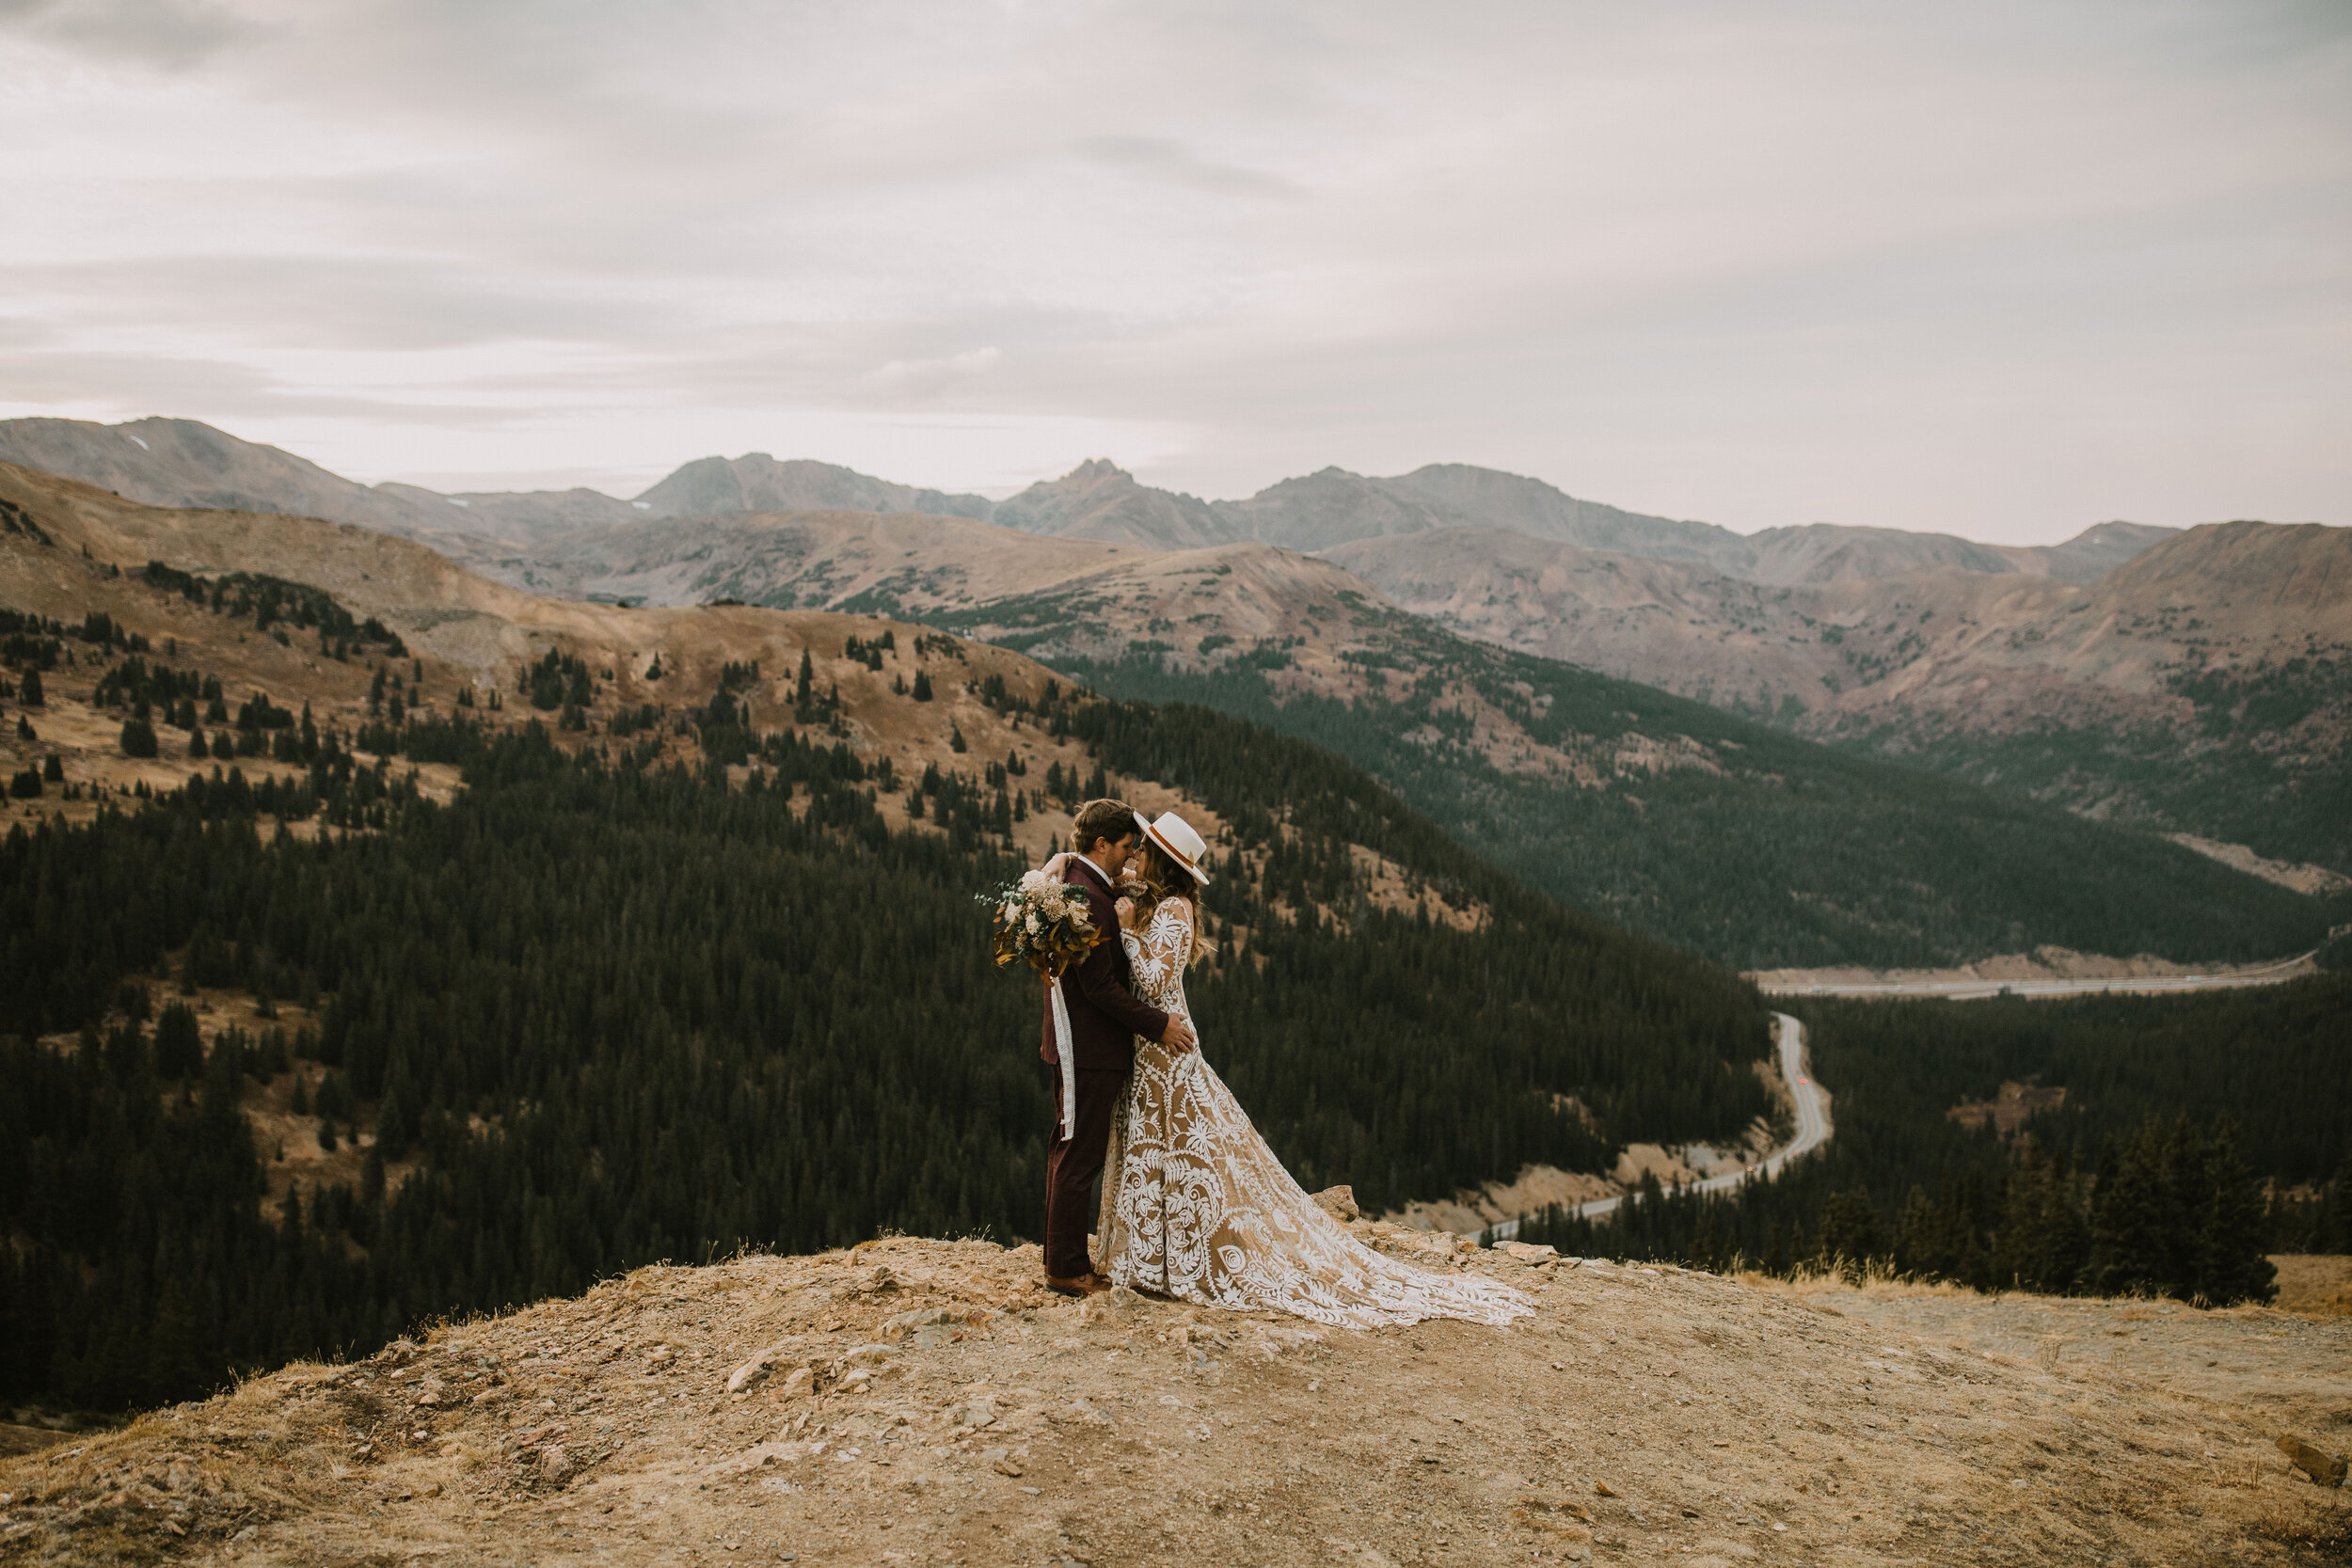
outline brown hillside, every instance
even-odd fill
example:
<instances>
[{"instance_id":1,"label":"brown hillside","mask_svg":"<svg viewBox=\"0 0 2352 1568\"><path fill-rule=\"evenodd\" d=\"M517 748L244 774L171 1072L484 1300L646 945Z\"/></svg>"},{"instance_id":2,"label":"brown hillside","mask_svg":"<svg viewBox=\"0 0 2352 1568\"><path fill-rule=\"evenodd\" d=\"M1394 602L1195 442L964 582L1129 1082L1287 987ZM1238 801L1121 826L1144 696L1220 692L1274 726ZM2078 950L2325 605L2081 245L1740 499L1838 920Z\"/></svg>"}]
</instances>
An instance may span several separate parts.
<instances>
[{"instance_id":1,"label":"brown hillside","mask_svg":"<svg viewBox=\"0 0 2352 1568\"><path fill-rule=\"evenodd\" d=\"M457 515L437 499L421 504L430 492L359 484L281 449L242 440L197 420L151 418L113 425L59 419L24 419L0 421L0 461L72 478L151 505L294 512L326 516L414 537L430 537Z\"/></svg>"},{"instance_id":2,"label":"brown hillside","mask_svg":"<svg viewBox=\"0 0 2352 1568\"><path fill-rule=\"evenodd\" d=\"M383 533L299 516L143 507L90 486L0 464L0 498L24 508L53 542L0 531L0 605L77 626L94 610L150 641L154 660L220 677L234 705L255 692L351 734L364 721L374 660L326 658L308 638L280 641L141 579L148 561L209 577L253 570L325 588L357 616L375 615L403 638L410 653L390 673L415 673L414 711L507 725L556 717L532 711L516 692L518 669L552 650L582 659L598 676L584 732L558 737L576 745L602 744L616 716L656 704L673 717L709 703L725 664L758 664L761 678L743 691L755 731L799 731L822 745L845 741L867 765L889 759L899 781L918 779L929 767L973 777L1017 757L1032 798L1012 833L1018 850L1037 862L1060 846L1071 821L1039 788L1052 767L1077 777L1092 770L1085 746L984 702L980 688L996 677L1011 695L1036 701L1057 677L1027 656L898 620L823 610L717 606L638 610L547 598L472 575L427 546ZM36 800L0 800L0 820L93 815L101 795L177 788L193 769L186 733L159 721L160 755L134 760L118 744L125 713L92 703L109 659L68 639L66 661L47 678L47 705L30 713L35 741L0 728L0 774L60 758L72 800L53 786ZM820 530L835 562L864 560L870 573L904 559L903 539L1009 533L964 519L822 513L775 519L779 533ZM1148 814L1178 809L1215 845L1224 825L1205 804L1153 781L1117 778L1116 789ZM988 551L924 550L946 594L967 594L1006 564ZM793 686L806 652L817 693L838 693L839 713L810 726L795 724ZM1409 879L1393 864L1359 847L1374 903L1410 906ZM1088 565L1116 553L1085 542L1024 539L1041 560ZM1263 567L1245 580L1279 580L1284 562L1319 580L1342 578L1326 564L1257 547ZM666 721L624 744L657 743L666 755L695 765L701 752ZM887 632L896 644L877 670L845 653L850 639L874 644ZM429 764L418 769L425 792L444 798L458 785L454 769ZM894 829L910 823L902 793L882 792L876 804ZM1265 600L1249 635L1270 635L1281 607ZM936 699L918 703L910 689L918 673L929 674ZM1478 909L1443 909L1457 923L1476 925ZM271 770L265 760L246 760L248 775Z\"/></svg>"},{"instance_id":3,"label":"brown hillside","mask_svg":"<svg viewBox=\"0 0 2352 1568\"><path fill-rule=\"evenodd\" d=\"M1089 460L1058 479L1037 483L992 509L993 520L1026 531L1152 549L1185 549L1233 539L1237 531L1204 502L1191 496L1144 486L1110 461Z\"/></svg>"},{"instance_id":4,"label":"brown hillside","mask_svg":"<svg viewBox=\"0 0 2352 1568\"><path fill-rule=\"evenodd\" d=\"M280 642L139 578L149 560L208 576L253 570L325 588L357 616L375 615L401 636L422 669L422 711L453 715L461 687L477 694L472 717L504 724L540 719L516 692L518 667L553 649L583 658L600 676L582 743L595 743L615 713L651 702L676 713L709 701L724 662L759 663L762 680L746 693L757 729L791 729L791 688L803 650L811 654L818 690L840 690L839 736L870 762L889 756L902 779L931 766L976 774L989 762L1023 756L1037 781L1053 762L1079 769L1084 749L990 709L974 689L995 674L1016 694L1036 698L1053 674L1020 654L871 616L721 607L637 610L545 598L469 574L425 546L373 531L293 515L144 507L91 486L0 464L0 497L24 508L54 542L44 546L20 532L0 532L0 604L77 625L92 610L150 640L154 660L218 675L235 701L261 690L282 707L312 706L318 722L355 730L365 716L371 664L326 658L307 638ZM40 738L28 743L0 729L0 767L10 772L59 754L69 782L106 790L176 787L190 771L183 732L158 724L162 756L142 762L124 756L116 741L124 715L88 702L106 661L68 639L68 661L47 678L48 705L28 714ZM1129 784L1139 805L1184 810L1214 839L1215 815L1150 784ZM1040 857L1069 823L1050 809L1018 826L1015 839ZM61 807L54 787L42 800L7 802L7 816L86 815L96 806L89 794ZM879 673L843 656L849 637L873 641L888 630L898 645ZM928 671L938 700L920 704L892 687ZM683 761L697 760L692 744L662 725L654 737ZM903 804L885 795L880 803L894 825L903 822ZM503 697L498 713L485 706L492 689Z\"/></svg>"},{"instance_id":5,"label":"brown hillside","mask_svg":"<svg viewBox=\"0 0 2352 1568\"><path fill-rule=\"evenodd\" d=\"M2047 576L2067 583L2086 585L2181 531L2175 529L2123 521L2113 521L2095 525L2060 545L2042 546L1994 546L2022 571Z\"/></svg>"},{"instance_id":6,"label":"brown hillside","mask_svg":"<svg viewBox=\"0 0 2352 1568\"><path fill-rule=\"evenodd\" d=\"M644 526L580 530L535 552L517 557L478 543L460 558L479 573L532 592L561 597L682 607L727 597L762 605L813 608L885 604L913 612L942 606L963 605L1034 592L1118 559L1121 547L1090 540L1041 536L957 516L837 510L688 517Z\"/></svg>"},{"instance_id":7,"label":"brown hillside","mask_svg":"<svg viewBox=\"0 0 2352 1568\"><path fill-rule=\"evenodd\" d=\"M803 459L780 461L762 451L729 459L712 457L691 461L636 498L634 510L654 517L742 512L856 511L882 513L924 513L971 517L987 517L993 504L977 495L949 495L876 479L838 466Z\"/></svg>"},{"instance_id":8,"label":"brown hillside","mask_svg":"<svg viewBox=\"0 0 2352 1568\"><path fill-rule=\"evenodd\" d=\"M1448 1323L1367 1333L1117 1295L1080 1307L1040 1291L1035 1248L898 1239L810 1258L749 1258L706 1269L646 1267L575 1299L443 1329L355 1365L293 1367L217 1399L145 1416L123 1432L0 1463L0 1562L614 1562L1440 1564L1521 1562L2006 1563L2326 1564L2352 1545L2352 1505L2292 1470L2274 1439L2343 1449L2352 1392L2352 1322L2134 1304L1742 1283L1675 1269L1525 1260L1358 1222L1367 1240L1434 1267L1486 1271L1524 1291L1539 1310L1506 1331Z\"/></svg>"},{"instance_id":9,"label":"brown hillside","mask_svg":"<svg viewBox=\"0 0 2352 1568\"><path fill-rule=\"evenodd\" d=\"M1754 560L1740 569L1740 575L1766 586L1814 585L1879 579L1946 567L1979 573L2005 574L2018 570L2016 563L1997 548L1953 536L1890 529L1816 524L1766 531L1747 539Z\"/></svg>"},{"instance_id":10,"label":"brown hillside","mask_svg":"<svg viewBox=\"0 0 2352 1568\"><path fill-rule=\"evenodd\" d=\"M2173 674L2201 668L2249 668L2312 652L2352 652L2352 529L2239 523L2195 529L2163 540L2087 587L2039 576L1944 568L1891 578L1774 589L1687 565L1580 549L1494 531L1457 530L1359 542L1327 553L1403 607L1478 638L1715 702L1774 709L1791 699L1808 713L1801 727L1819 732L1860 719L1995 734L2028 724L2187 720L2190 705L2169 689Z\"/></svg>"}]
</instances>

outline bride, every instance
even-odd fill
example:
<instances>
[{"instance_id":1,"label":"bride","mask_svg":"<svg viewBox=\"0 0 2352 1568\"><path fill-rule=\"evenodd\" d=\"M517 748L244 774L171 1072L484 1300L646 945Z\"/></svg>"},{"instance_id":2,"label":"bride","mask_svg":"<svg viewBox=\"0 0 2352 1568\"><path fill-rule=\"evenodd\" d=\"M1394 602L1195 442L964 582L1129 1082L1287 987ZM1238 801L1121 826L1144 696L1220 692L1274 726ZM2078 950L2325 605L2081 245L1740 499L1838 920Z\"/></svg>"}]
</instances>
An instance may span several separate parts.
<instances>
[{"instance_id":1,"label":"bride","mask_svg":"<svg viewBox=\"0 0 2352 1568\"><path fill-rule=\"evenodd\" d=\"M1407 1324L1438 1316L1500 1325L1534 1310L1518 1293L1484 1278L1427 1272L1375 1253L1311 1200L1262 1139L1231 1091L1198 1049L1178 1050L1138 1037L1126 1094L1113 1115L1099 1230L1099 1271L1114 1284L1218 1307L1276 1309L1330 1324L1362 1327ZM1152 821L1136 813L1144 838L1129 892L1116 906L1138 998L1190 1023L1184 971L1207 949L1199 932L1198 890L1211 879L1200 865L1206 845L1182 817L1171 811Z\"/></svg>"}]
</instances>

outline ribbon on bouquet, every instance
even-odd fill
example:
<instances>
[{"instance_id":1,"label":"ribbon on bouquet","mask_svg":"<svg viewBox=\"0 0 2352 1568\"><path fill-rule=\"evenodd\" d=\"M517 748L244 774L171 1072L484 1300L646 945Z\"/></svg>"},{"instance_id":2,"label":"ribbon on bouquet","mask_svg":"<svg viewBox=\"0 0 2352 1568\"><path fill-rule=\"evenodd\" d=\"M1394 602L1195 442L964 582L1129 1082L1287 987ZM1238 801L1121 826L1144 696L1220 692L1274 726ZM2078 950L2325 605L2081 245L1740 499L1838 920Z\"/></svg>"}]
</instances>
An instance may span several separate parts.
<instances>
[{"instance_id":1,"label":"ribbon on bouquet","mask_svg":"<svg viewBox=\"0 0 2352 1568\"><path fill-rule=\"evenodd\" d=\"M1075 1088L1074 1046L1070 1017L1063 991L1063 978L1057 975L1048 984L1049 1003L1061 1080L1061 1122L1058 1141L1067 1141L1074 1136Z\"/></svg>"}]
</instances>

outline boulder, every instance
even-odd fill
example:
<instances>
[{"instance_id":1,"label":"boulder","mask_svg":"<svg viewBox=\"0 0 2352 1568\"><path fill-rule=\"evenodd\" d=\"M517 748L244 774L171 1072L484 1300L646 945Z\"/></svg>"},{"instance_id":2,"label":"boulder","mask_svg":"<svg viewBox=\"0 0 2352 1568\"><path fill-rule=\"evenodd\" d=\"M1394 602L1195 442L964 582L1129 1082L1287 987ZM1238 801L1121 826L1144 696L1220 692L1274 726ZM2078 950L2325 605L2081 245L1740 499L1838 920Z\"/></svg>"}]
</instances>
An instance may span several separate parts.
<instances>
[{"instance_id":1,"label":"boulder","mask_svg":"<svg viewBox=\"0 0 2352 1568\"><path fill-rule=\"evenodd\" d=\"M738 1395L751 1390L767 1378L777 1364L789 1356L789 1346L780 1343L763 1349L733 1370L726 1380L725 1392L730 1395Z\"/></svg>"},{"instance_id":2,"label":"boulder","mask_svg":"<svg viewBox=\"0 0 2352 1568\"><path fill-rule=\"evenodd\" d=\"M1335 1185L1312 1195L1312 1200L1316 1205L1343 1222L1360 1218L1360 1211L1354 1197L1351 1185Z\"/></svg>"},{"instance_id":3,"label":"boulder","mask_svg":"<svg viewBox=\"0 0 2352 1568\"><path fill-rule=\"evenodd\" d=\"M995 1424L999 1418L999 1408L993 1399L981 1397L950 1407L948 1414L951 1423L959 1428L974 1431L983 1430Z\"/></svg>"},{"instance_id":4,"label":"boulder","mask_svg":"<svg viewBox=\"0 0 2352 1568\"><path fill-rule=\"evenodd\" d=\"M1513 1518L1525 1526L1566 1534L1581 1526L1592 1524L1594 1516L1585 1506L1559 1492L1538 1491L1522 1496L1515 1502L1511 1511Z\"/></svg>"},{"instance_id":5,"label":"boulder","mask_svg":"<svg viewBox=\"0 0 2352 1568\"><path fill-rule=\"evenodd\" d=\"M934 1307L900 1313L883 1322L879 1331L881 1338L906 1343L916 1350L930 1349L963 1338L966 1330L985 1322L990 1315L984 1308Z\"/></svg>"}]
</instances>

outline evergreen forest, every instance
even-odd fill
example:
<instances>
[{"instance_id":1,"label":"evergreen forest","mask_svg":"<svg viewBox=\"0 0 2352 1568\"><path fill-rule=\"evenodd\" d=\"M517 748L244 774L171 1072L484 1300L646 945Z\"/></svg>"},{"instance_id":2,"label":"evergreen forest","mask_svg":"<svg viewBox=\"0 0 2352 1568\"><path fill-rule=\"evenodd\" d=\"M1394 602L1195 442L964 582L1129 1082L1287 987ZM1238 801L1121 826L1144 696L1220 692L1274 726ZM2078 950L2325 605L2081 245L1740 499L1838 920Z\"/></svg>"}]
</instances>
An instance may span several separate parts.
<instances>
[{"instance_id":1,"label":"evergreen forest","mask_svg":"<svg viewBox=\"0 0 2352 1568\"><path fill-rule=\"evenodd\" d=\"M389 759L362 763L344 737L307 722L277 729L265 757L199 763L183 789L104 804L90 823L12 829L0 852L0 1395L100 1407L143 1405L207 1391L236 1372L321 1353L365 1351L423 1320L532 1302L652 1259L700 1260L744 1246L811 1251L887 1231L1035 1236L1051 1103L1034 982L995 969L975 894L1020 869L1002 851L1009 792L1041 800L994 764L898 780L838 745L790 733L748 736L749 783L666 759L655 736L575 749L535 721L515 730L460 716L393 721L389 698L369 747L461 766L466 788L436 804ZM1224 950L1192 983L1206 1050L1307 1186L1347 1181L1375 1209L1542 1163L1605 1167L1625 1140L1735 1136L1770 1107L1752 1068L1769 1045L1754 991L1703 961L1568 911L1487 866L1342 758L1240 720L1051 692L1043 705L987 693L1092 752L1090 778L1056 768L1060 793L1150 777L1195 792L1230 824L1208 919ZM264 1202L273 1161L239 1105L288 1072L322 1148L366 1144L358 1176ZM199 1037L184 997L225 990L301 1023ZM1409 908L1369 900L1352 844L1386 856L1419 890ZM891 832L876 808L883 789L915 795L923 826ZM689 722L742 740L741 712L723 692Z\"/></svg>"},{"instance_id":2,"label":"evergreen forest","mask_svg":"<svg viewBox=\"0 0 2352 1568\"><path fill-rule=\"evenodd\" d=\"M1836 1137L1779 1177L1719 1195L1646 1190L1601 1224L1556 1212L1533 1217L1520 1235L1582 1254L1686 1261L1710 1267L1883 1269L1914 1277L2061 1293L2163 1293L2209 1304L2270 1297L2269 1251L2352 1251L2352 1059L2344 1049L2352 1010L2352 974L2333 973L2274 987L2166 996L2101 995L2063 1001L1788 1002L1807 1022L1814 1072L1835 1096ZM2006 1084L2044 1092L2016 1101L2028 1114L2004 1132L1990 1115L1953 1117L1955 1107L1992 1109Z\"/></svg>"},{"instance_id":3,"label":"evergreen forest","mask_svg":"<svg viewBox=\"0 0 2352 1568\"><path fill-rule=\"evenodd\" d=\"M1275 676L1289 657L1281 648L1258 649L1202 672L1146 646L1111 661L1054 657L1047 643L1031 651L1097 689L1135 699L1201 704L1312 741L1358 764L1484 859L1573 907L1741 970L1818 966L1935 967L2049 944L2101 954L2149 953L2201 963L2278 958L2316 948L2334 922L2352 920L2352 899L2324 901L2251 878L2147 832L2102 825L2029 797L1813 742L1692 701L1561 663L1452 639L1423 625L1381 626L1385 645L1409 651L1412 672L1382 672L1400 656L1365 651L1374 689L1351 702L1287 689ZM1469 690L1510 715L1535 741L1606 779L1619 742L1639 737L1694 743L1707 765L1672 767L1597 788L1549 774L1501 769L1478 745L1461 696ZM995 606L955 622L1006 614Z\"/></svg>"}]
</instances>

